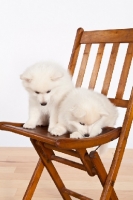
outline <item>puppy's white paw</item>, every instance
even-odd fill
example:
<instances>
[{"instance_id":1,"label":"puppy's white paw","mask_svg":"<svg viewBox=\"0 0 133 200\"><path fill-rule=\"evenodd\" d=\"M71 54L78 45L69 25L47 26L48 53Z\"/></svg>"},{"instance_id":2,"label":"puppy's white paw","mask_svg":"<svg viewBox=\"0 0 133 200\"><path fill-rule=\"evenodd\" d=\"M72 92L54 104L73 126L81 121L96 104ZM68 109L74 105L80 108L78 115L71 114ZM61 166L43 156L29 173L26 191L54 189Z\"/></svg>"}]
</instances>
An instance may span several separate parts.
<instances>
[{"instance_id":1,"label":"puppy's white paw","mask_svg":"<svg viewBox=\"0 0 133 200\"><path fill-rule=\"evenodd\" d=\"M78 132L72 132L74 133L70 134L70 138L77 138L78 139L83 138L82 134Z\"/></svg>"},{"instance_id":2,"label":"puppy's white paw","mask_svg":"<svg viewBox=\"0 0 133 200\"><path fill-rule=\"evenodd\" d=\"M102 132L102 129L101 128L96 126L92 126L92 127L89 133L90 133L90 137L92 137L96 136Z\"/></svg>"},{"instance_id":3,"label":"puppy's white paw","mask_svg":"<svg viewBox=\"0 0 133 200\"><path fill-rule=\"evenodd\" d=\"M65 134L63 133L66 133L66 131L65 127L61 126L63 125L58 124L49 132L53 135L58 136Z\"/></svg>"},{"instance_id":4,"label":"puppy's white paw","mask_svg":"<svg viewBox=\"0 0 133 200\"><path fill-rule=\"evenodd\" d=\"M23 126L23 128L29 129L33 129L36 128L36 125L32 123L26 122Z\"/></svg>"},{"instance_id":5,"label":"puppy's white paw","mask_svg":"<svg viewBox=\"0 0 133 200\"><path fill-rule=\"evenodd\" d=\"M51 133L54 128L55 127L49 126L48 128L48 132L50 132Z\"/></svg>"},{"instance_id":6,"label":"puppy's white paw","mask_svg":"<svg viewBox=\"0 0 133 200\"><path fill-rule=\"evenodd\" d=\"M103 145L101 145L98 150L98 151L100 155L106 153L108 150L109 144L107 143Z\"/></svg>"},{"instance_id":7,"label":"puppy's white paw","mask_svg":"<svg viewBox=\"0 0 133 200\"><path fill-rule=\"evenodd\" d=\"M55 123L50 122L48 128L48 132L50 132L51 133L54 128L55 128L57 124Z\"/></svg>"}]
</instances>

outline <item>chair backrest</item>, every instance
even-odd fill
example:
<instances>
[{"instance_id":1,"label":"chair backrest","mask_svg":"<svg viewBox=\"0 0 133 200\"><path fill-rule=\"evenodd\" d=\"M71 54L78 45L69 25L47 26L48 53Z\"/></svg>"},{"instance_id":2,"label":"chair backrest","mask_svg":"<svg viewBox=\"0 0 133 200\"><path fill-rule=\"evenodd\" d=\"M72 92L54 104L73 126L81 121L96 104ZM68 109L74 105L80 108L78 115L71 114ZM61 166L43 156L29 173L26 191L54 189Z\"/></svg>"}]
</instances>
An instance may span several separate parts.
<instances>
[{"instance_id":1,"label":"chair backrest","mask_svg":"<svg viewBox=\"0 0 133 200\"><path fill-rule=\"evenodd\" d=\"M84 82L87 83L87 87L96 90L106 95L117 107L126 108L126 112L123 116L122 123L120 123L121 128L122 127L120 136L119 137L114 155L110 169L106 181L106 183L110 183L110 179L115 181L123 156L127 141L130 131L133 119L133 82L132 78L133 72L133 65L132 61L133 53L133 29L126 29L90 31L85 31L80 27L77 32L71 56L69 64L69 69L74 78L76 86L79 87L84 86ZM111 190L107 184L106 185L103 192L105 196L108 194L111 194ZM97 45L97 51L91 54L91 50ZM93 62L90 62L90 58L93 54L94 56ZM106 53L106 49L109 45L110 49ZM104 64L104 58L106 61ZM85 78L87 74L87 79Z\"/></svg>"},{"instance_id":2,"label":"chair backrest","mask_svg":"<svg viewBox=\"0 0 133 200\"><path fill-rule=\"evenodd\" d=\"M89 88L96 90L98 90L102 93L108 96L108 97L116 106L121 107L127 108L128 104L129 96L130 95L133 81L132 80L133 68L131 68L132 63L133 49L133 29L102 30L96 31L85 31L81 28L78 28L74 44L70 61L69 66L70 73L74 76L77 88L83 85L87 82ZM86 79L85 73L89 79L89 84ZM78 73L75 72L78 71Z\"/></svg>"}]
</instances>

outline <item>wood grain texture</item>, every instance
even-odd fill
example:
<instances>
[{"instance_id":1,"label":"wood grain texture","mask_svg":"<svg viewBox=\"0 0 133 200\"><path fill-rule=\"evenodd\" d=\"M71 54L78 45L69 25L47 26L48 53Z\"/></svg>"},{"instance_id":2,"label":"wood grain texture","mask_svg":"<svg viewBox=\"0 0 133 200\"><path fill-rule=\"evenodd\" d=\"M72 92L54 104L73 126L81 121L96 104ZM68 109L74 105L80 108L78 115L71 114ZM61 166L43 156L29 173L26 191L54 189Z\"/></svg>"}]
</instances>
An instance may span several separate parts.
<instances>
[{"instance_id":1,"label":"wood grain texture","mask_svg":"<svg viewBox=\"0 0 133 200\"><path fill-rule=\"evenodd\" d=\"M89 55L91 46L92 45L88 44L85 46L85 50L84 51L82 60L80 68L77 79L76 83L76 87L81 87L82 83L85 73L86 68Z\"/></svg>"},{"instance_id":2,"label":"wood grain texture","mask_svg":"<svg viewBox=\"0 0 133 200\"><path fill-rule=\"evenodd\" d=\"M99 31L101 30L97 31L98 30L94 31L85 31L82 36L81 41L82 44L93 43L113 43L117 42L124 43L132 42L133 40L133 28L129 29L121 29L109 30Z\"/></svg>"},{"instance_id":3,"label":"wood grain texture","mask_svg":"<svg viewBox=\"0 0 133 200\"><path fill-rule=\"evenodd\" d=\"M35 168L38 161L38 156L33 148L2 148L1 146L0 151L0 200L22 200L25 191L28 185L29 180ZM54 163L59 171L60 169L60 174L68 188L74 189L76 191L92 197L92 199L98 200L99 198L102 187L97 177L90 178L86 173L86 172L63 165L59 163ZM132 200L133 196L133 189L132 185L133 181L133 150L126 149L122 163L115 186L116 191L120 200ZM43 172L32 199L35 200L61 200L60 195L50 177L46 169ZM106 154L101 157L104 162L106 170L110 169L109 168L112 156L114 153L114 149L110 149ZM65 158L71 159L71 156L65 155ZM72 161L77 161L76 157ZM58 156L63 155L60 153L58 153Z\"/></svg>"},{"instance_id":4,"label":"wood grain texture","mask_svg":"<svg viewBox=\"0 0 133 200\"><path fill-rule=\"evenodd\" d=\"M129 70L131 66L132 57L133 49L133 43L131 43L128 45L127 52L125 58L124 64L122 69L122 73L121 74L119 83L116 95L117 100L118 99L122 99L124 93L127 80L129 72Z\"/></svg>"},{"instance_id":5,"label":"wood grain texture","mask_svg":"<svg viewBox=\"0 0 133 200\"><path fill-rule=\"evenodd\" d=\"M105 78L104 79L103 85L101 93L105 95L109 94L108 93L109 88L113 72L115 64L118 51L119 45L119 43L114 43L112 47L112 49L108 65Z\"/></svg>"},{"instance_id":6,"label":"wood grain texture","mask_svg":"<svg viewBox=\"0 0 133 200\"><path fill-rule=\"evenodd\" d=\"M89 88L94 89L96 84L97 76L98 78L98 73L99 71L102 58L105 46L104 42L103 44L102 42L99 46L95 62L92 73L89 85Z\"/></svg>"},{"instance_id":7,"label":"wood grain texture","mask_svg":"<svg viewBox=\"0 0 133 200\"><path fill-rule=\"evenodd\" d=\"M85 76L87 64L91 49L91 45L98 43L99 45L98 51L96 55L94 65L90 74L88 82L90 81L89 88L96 89L97 81L101 74L101 81L103 81L103 85L100 91L101 92L107 95L110 88L110 83L111 83L116 60L119 53L119 44L124 43L129 43L125 57L124 64L119 65L118 69L121 73L117 78L119 82L115 81L116 94L112 94L109 99L117 106L126 108L124 119L120 127L115 128L111 127L104 127L102 130L102 134L92 138L74 139L70 138L70 132L58 137L53 136L48 132L47 127L37 127L32 130L22 128L22 123L0 122L0 129L13 132L30 138L33 145L40 158L40 160L36 167L23 200L30 200L34 192L43 170L44 165L45 166L57 188L61 196L56 195L56 190L53 194L52 182L46 182L46 176L42 188L41 192L43 199L54 198L61 198L65 200L70 200L74 197L84 200L96 199L105 200L112 200L123 199L124 194L121 190L125 191L126 196L124 199L133 200L132 189L130 189L131 184L128 184L129 188L127 188L127 184L121 184L119 190L116 186L119 182L117 178L122 167L121 164L123 158L128 137L133 119L133 89L129 89L130 96L127 100L123 99L123 94L125 93L126 85L131 67L133 51L133 29L125 29L93 31L84 31L81 27L77 31L68 68L72 76L74 74L81 46L85 44L85 48L78 73L76 84L76 86L81 86ZM111 157L106 157L106 159L99 157L98 153L94 151L88 154L87 152L89 147L95 147L112 141L118 138L117 146ZM16 180L12 183L8 177L7 187L8 188L8 194L5 191L4 182L0 182L1 191L0 192L3 196L1 200L6 199L6 195L8 195L18 200L19 193L19 189L22 183L18 181L17 188L13 188ZM109 60L107 66L104 67L104 73L100 73L102 68L101 64L103 60L106 44L111 43L113 44ZM7 171L14 174L17 169L13 166L9 169L8 165ZM132 170L126 170L125 181L128 173L131 179L132 176ZM27 168L26 156L24 156L24 160L26 169L21 169L25 173ZM66 172L68 166L74 167L74 171ZM66 155L62 156L54 155L56 150L60 154L61 152ZM80 177L81 172L87 171L85 177ZM62 167L57 170L58 162L63 164ZM133 166L130 158L127 162L129 166ZM59 176L63 168L65 176ZM85 186L83 187L78 185L77 180ZM109 163L106 170L106 162L109 158ZM73 177L74 176L76 179L76 185L73 181ZM98 178L101 184L100 188L97 181ZM6 171L5 165L3 169L3 171ZM69 174L71 174L69 181L68 180ZM79 158L79 162L74 160ZM93 187L91 183L96 183ZM53 164L56 160L57 164ZM50 191L46 190L50 187ZM77 189L77 191L73 191L73 189ZM77 172L80 168L81 171ZM65 177L67 180L64 182ZM82 183L86 180L85 184ZM21 158L19 154L19 159ZM30 162L32 164L31 159Z\"/></svg>"},{"instance_id":8,"label":"wood grain texture","mask_svg":"<svg viewBox=\"0 0 133 200\"><path fill-rule=\"evenodd\" d=\"M79 28L77 31L75 38L75 39L71 55L68 67L69 70L71 75L73 76L75 69L75 68L77 61L80 49L80 45L81 47L80 42L81 38L84 31L83 28Z\"/></svg>"}]
</instances>

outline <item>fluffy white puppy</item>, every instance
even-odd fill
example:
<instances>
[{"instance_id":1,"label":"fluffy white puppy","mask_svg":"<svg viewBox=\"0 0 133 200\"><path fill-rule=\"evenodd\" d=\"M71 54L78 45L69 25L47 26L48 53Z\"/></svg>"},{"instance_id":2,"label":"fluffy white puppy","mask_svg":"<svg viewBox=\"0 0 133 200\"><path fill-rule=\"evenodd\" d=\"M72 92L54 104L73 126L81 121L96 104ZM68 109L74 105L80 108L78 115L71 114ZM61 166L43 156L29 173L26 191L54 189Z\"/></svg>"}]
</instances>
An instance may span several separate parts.
<instances>
[{"instance_id":1,"label":"fluffy white puppy","mask_svg":"<svg viewBox=\"0 0 133 200\"><path fill-rule=\"evenodd\" d=\"M69 93L65 99L61 102L59 111L58 116L58 122L54 129L50 132L54 135L61 135L69 131L71 132L70 137L73 138L93 137L101 133L103 127L110 126L112 127L115 124L118 114L116 107L109 101L107 97L99 93L83 88L75 88Z\"/></svg>"},{"instance_id":2,"label":"fluffy white puppy","mask_svg":"<svg viewBox=\"0 0 133 200\"><path fill-rule=\"evenodd\" d=\"M26 69L22 75L19 77L23 80L22 81L24 88L28 91L29 95L29 117L28 121L24 124L24 128L32 129L36 127L38 125L48 125L49 122L49 129L47 130L51 131L57 122L57 118L58 108L60 103L65 97L70 90L74 87L69 73L59 65L55 63L45 62L46 63L42 62L43 63L38 63Z\"/></svg>"}]
</instances>

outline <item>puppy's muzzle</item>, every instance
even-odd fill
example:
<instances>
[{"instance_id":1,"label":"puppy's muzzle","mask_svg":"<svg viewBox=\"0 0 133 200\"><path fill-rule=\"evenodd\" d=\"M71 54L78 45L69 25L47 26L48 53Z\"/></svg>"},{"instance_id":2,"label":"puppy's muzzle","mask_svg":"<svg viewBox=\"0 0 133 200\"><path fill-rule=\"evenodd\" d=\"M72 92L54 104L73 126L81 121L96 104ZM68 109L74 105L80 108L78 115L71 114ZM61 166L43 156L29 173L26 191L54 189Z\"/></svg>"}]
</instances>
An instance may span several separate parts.
<instances>
[{"instance_id":1,"label":"puppy's muzzle","mask_svg":"<svg viewBox=\"0 0 133 200\"><path fill-rule=\"evenodd\" d=\"M89 137L91 135L89 133L85 133L84 136L85 137Z\"/></svg>"},{"instance_id":2,"label":"puppy's muzzle","mask_svg":"<svg viewBox=\"0 0 133 200\"><path fill-rule=\"evenodd\" d=\"M41 103L41 106L46 106L47 104L48 103L45 102Z\"/></svg>"}]
</instances>

